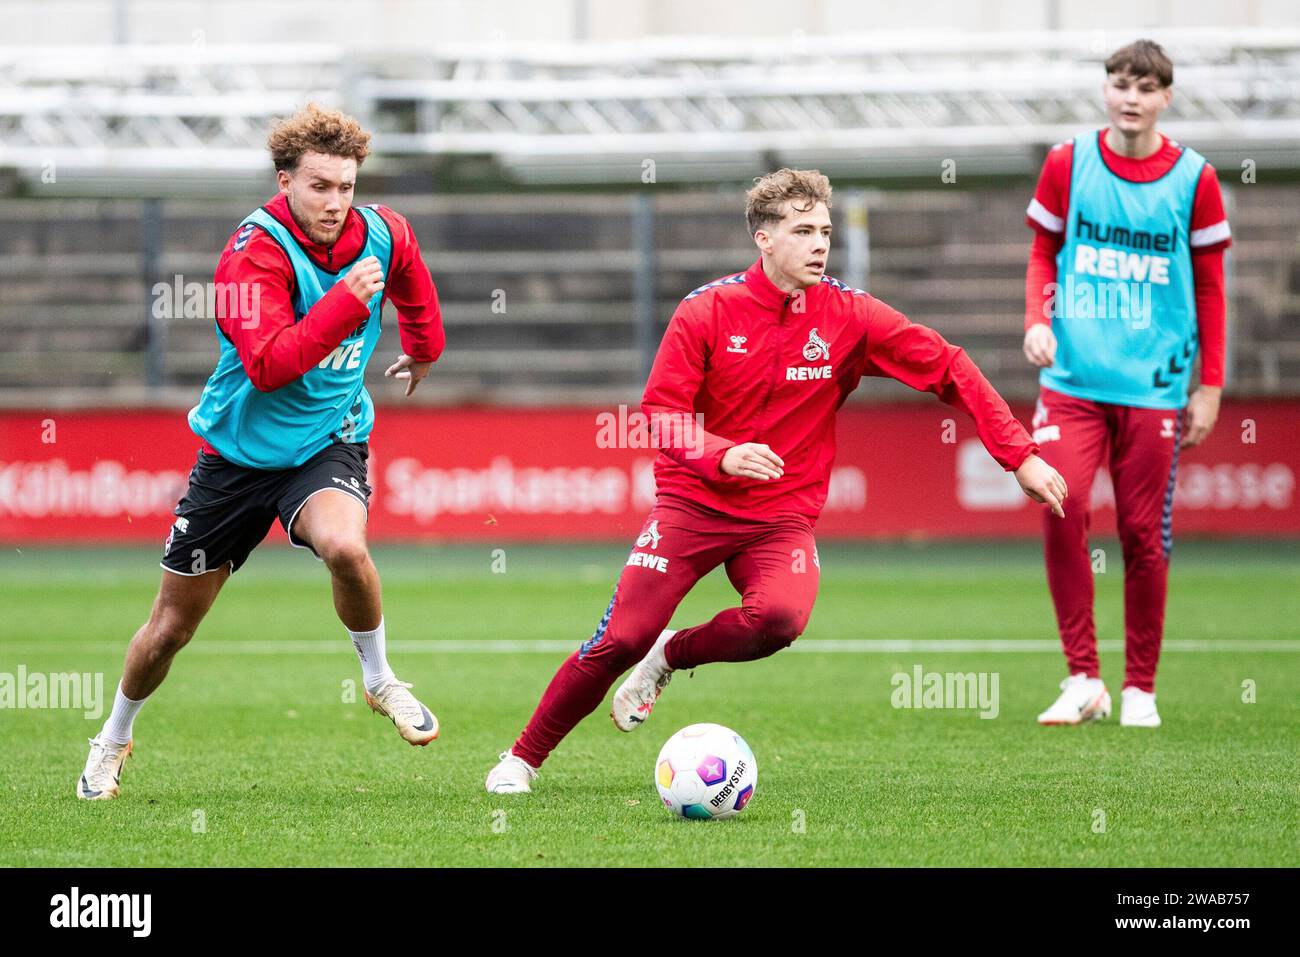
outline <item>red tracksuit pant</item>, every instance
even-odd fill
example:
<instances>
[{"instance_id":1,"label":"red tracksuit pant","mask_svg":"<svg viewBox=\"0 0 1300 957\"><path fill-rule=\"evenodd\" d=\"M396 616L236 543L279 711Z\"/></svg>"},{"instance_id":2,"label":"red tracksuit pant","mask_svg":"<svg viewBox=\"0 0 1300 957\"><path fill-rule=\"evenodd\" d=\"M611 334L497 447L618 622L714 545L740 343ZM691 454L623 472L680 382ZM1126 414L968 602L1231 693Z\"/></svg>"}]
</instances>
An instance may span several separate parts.
<instances>
[{"instance_id":1,"label":"red tracksuit pant","mask_svg":"<svg viewBox=\"0 0 1300 957\"><path fill-rule=\"evenodd\" d=\"M1094 575L1088 541L1091 489L1098 467L1107 458L1114 488L1118 529L1122 546L1125 586L1125 683L1152 693L1163 632L1169 558L1172 545L1171 517L1182 417L1178 410L1148 409L1103 403L1072 397L1043 388L1033 423L1042 458L1062 473L1070 492L1062 520L1043 509L1047 576L1070 673L1086 672L1089 677L1099 677L1094 614Z\"/></svg>"},{"instance_id":2,"label":"red tracksuit pant","mask_svg":"<svg viewBox=\"0 0 1300 957\"><path fill-rule=\"evenodd\" d=\"M806 628L819 583L819 563L811 525L801 518L764 521L737 518L682 500L664 496L654 506L622 572L609 606L592 636L562 664L511 751L536 768L577 724L600 705L613 682L645 656L670 620L679 603L699 579L721 564L742 600L741 606L724 610L707 623L678 631L665 646L665 656L672 669L692 668L710 662L751 660L765 657L790 644Z\"/></svg>"}]
</instances>

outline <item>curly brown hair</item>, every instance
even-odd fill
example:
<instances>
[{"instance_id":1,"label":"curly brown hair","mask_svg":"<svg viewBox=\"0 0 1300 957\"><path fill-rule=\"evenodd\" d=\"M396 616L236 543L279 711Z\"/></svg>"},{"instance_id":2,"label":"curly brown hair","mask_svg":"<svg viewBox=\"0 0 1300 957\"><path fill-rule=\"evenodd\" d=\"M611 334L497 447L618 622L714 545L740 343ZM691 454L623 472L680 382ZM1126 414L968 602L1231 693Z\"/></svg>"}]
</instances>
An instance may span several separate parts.
<instances>
[{"instance_id":1,"label":"curly brown hair","mask_svg":"<svg viewBox=\"0 0 1300 957\"><path fill-rule=\"evenodd\" d=\"M783 203L790 201L794 210L806 212L814 208L817 203L823 203L830 209L832 189L829 179L818 170L795 170L784 168L755 178L754 185L747 193L745 214L751 236L759 229L778 224L783 217ZM796 199L805 201L803 205L797 204Z\"/></svg>"},{"instance_id":2,"label":"curly brown hair","mask_svg":"<svg viewBox=\"0 0 1300 957\"><path fill-rule=\"evenodd\" d=\"M371 137L354 118L336 110L323 109L317 103L310 103L307 108L274 124L267 143L276 170L293 171L304 153L312 152L355 159L359 168L369 154Z\"/></svg>"}]
</instances>

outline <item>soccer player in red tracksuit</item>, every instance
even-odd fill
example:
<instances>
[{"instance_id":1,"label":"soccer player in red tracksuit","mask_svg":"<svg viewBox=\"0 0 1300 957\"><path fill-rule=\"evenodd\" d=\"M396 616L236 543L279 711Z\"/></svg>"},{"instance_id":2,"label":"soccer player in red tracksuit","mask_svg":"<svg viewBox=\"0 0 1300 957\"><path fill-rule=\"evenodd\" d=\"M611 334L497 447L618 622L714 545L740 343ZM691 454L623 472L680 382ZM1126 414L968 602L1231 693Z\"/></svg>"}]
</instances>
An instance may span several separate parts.
<instances>
[{"instance_id":1,"label":"soccer player in red tracksuit","mask_svg":"<svg viewBox=\"0 0 1300 957\"><path fill-rule=\"evenodd\" d=\"M1038 448L964 351L860 290L823 275L830 244L830 183L820 172L783 170L762 177L748 194L746 218L762 257L747 270L703 285L680 302L662 341L641 403L661 452L656 462L657 499L621 574L608 608L592 636L560 666L524 731L486 778L489 793L527 792L539 766L577 723L598 707L613 682L632 665L633 671L614 696L612 718L620 730L632 731L645 721L672 671L718 661L746 661L765 657L792 643L809 621L818 588L819 566L813 528L825 501L835 450L835 413L864 375L890 376L964 410L974 419L981 442L1004 469L1013 470L1026 493L1061 514L1067 486L1036 454ZM675 608L698 580L721 564L743 601L703 624L676 631L666 629Z\"/></svg>"},{"instance_id":2,"label":"soccer player in red tracksuit","mask_svg":"<svg viewBox=\"0 0 1300 957\"><path fill-rule=\"evenodd\" d=\"M1178 448L1198 445L1215 425L1224 378L1225 307L1223 255L1231 237L1215 172L1198 154L1158 133L1154 125L1172 95L1172 64L1160 46L1142 39L1114 53L1107 62L1103 93L1111 126L1057 146L1048 155L1026 221L1036 232L1027 270L1025 355L1042 370L1034 438L1074 491L1063 519L1044 522L1047 575L1069 671L1057 701L1038 717L1042 725L1075 724L1110 715L1111 700L1099 670L1093 612L1094 584L1088 549L1090 491L1098 466L1109 459L1125 574L1125 673L1121 705L1121 725L1158 727L1154 685L1163 629ZM1200 388L1187 397L1198 344L1202 362Z\"/></svg>"}]
</instances>

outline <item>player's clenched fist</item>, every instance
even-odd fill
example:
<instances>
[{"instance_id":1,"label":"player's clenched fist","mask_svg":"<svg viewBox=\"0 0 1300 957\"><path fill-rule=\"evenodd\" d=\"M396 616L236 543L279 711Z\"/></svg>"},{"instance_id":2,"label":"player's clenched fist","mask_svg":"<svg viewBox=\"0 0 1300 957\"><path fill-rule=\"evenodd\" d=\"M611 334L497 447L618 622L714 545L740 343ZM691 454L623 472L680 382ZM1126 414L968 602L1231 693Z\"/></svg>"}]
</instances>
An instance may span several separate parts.
<instances>
[{"instance_id":1,"label":"player's clenched fist","mask_svg":"<svg viewBox=\"0 0 1300 957\"><path fill-rule=\"evenodd\" d=\"M766 481L780 478L783 473L784 461L766 445L758 443L745 443L729 448L721 460L720 469L724 474Z\"/></svg>"},{"instance_id":2,"label":"player's clenched fist","mask_svg":"<svg viewBox=\"0 0 1300 957\"><path fill-rule=\"evenodd\" d=\"M1023 350L1026 357L1033 365L1040 368L1053 366L1057 347L1056 338L1050 326L1043 323L1035 323L1026 332L1023 344Z\"/></svg>"},{"instance_id":3,"label":"player's clenched fist","mask_svg":"<svg viewBox=\"0 0 1300 957\"><path fill-rule=\"evenodd\" d=\"M355 263L343 280L352 294L363 304L368 304L373 295L384 288L382 267L377 257L369 256Z\"/></svg>"},{"instance_id":4,"label":"player's clenched fist","mask_svg":"<svg viewBox=\"0 0 1300 957\"><path fill-rule=\"evenodd\" d=\"M1036 455L1031 454L1014 473L1025 494L1035 501L1049 505L1054 513L1059 517L1064 518L1063 504L1068 492L1064 479L1057 471Z\"/></svg>"}]
</instances>

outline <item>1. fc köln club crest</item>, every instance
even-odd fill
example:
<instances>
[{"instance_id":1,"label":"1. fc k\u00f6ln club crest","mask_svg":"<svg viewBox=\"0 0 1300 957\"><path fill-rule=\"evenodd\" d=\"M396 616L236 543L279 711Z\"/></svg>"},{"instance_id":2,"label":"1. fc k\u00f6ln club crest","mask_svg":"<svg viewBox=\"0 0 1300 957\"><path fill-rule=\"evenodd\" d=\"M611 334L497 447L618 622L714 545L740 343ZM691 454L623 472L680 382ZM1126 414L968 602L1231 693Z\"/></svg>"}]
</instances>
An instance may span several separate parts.
<instances>
[{"instance_id":1,"label":"1. fc k\u00f6ln club crest","mask_svg":"<svg viewBox=\"0 0 1300 957\"><path fill-rule=\"evenodd\" d=\"M829 344L818 335L818 330L815 328L810 331L809 339L803 348L802 353L806 361L830 360Z\"/></svg>"},{"instance_id":2,"label":"1. fc k\u00f6ln club crest","mask_svg":"<svg viewBox=\"0 0 1300 957\"><path fill-rule=\"evenodd\" d=\"M636 546L641 548L648 546L652 549L656 549L662 536L658 529L658 520L654 520L649 525L640 535L636 541Z\"/></svg>"}]
</instances>

